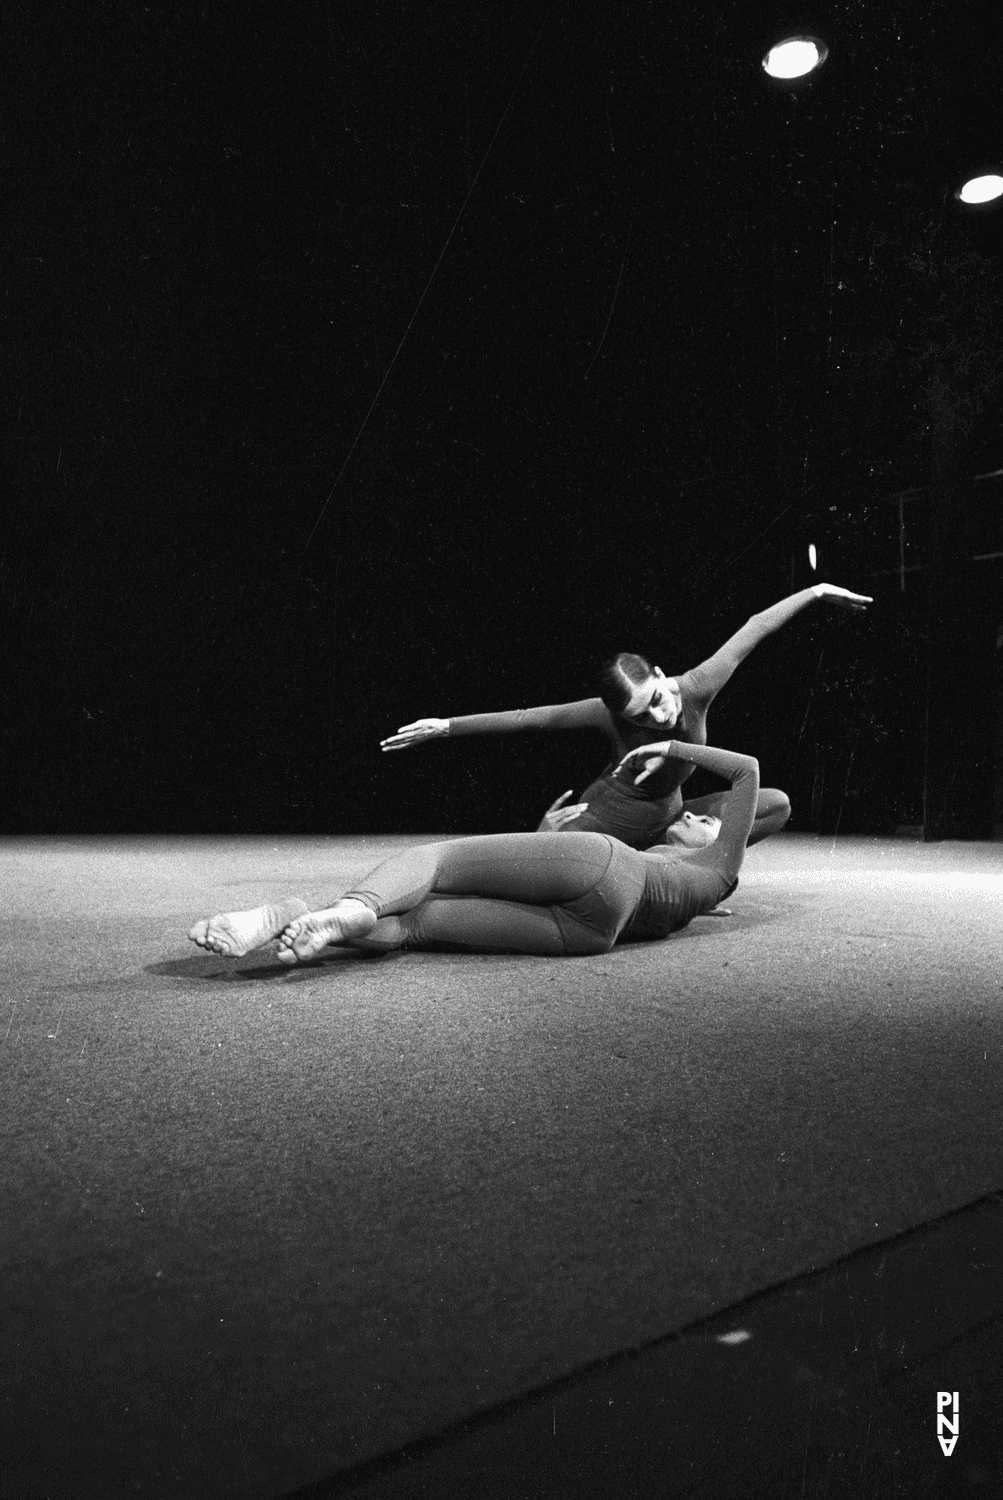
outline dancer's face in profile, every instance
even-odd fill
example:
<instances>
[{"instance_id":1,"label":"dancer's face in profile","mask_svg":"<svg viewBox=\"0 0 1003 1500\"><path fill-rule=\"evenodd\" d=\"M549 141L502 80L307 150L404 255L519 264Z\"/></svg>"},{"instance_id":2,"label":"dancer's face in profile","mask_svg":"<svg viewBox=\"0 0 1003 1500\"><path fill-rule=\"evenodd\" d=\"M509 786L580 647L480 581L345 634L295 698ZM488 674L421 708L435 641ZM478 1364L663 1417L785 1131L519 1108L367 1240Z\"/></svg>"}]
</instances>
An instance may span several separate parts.
<instances>
[{"instance_id":1,"label":"dancer's face in profile","mask_svg":"<svg viewBox=\"0 0 1003 1500\"><path fill-rule=\"evenodd\" d=\"M687 811L666 831L666 842L694 849L705 847L716 840L722 823L719 818L707 814L699 815Z\"/></svg>"},{"instance_id":2,"label":"dancer's face in profile","mask_svg":"<svg viewBox=\"0 0 1003 1500\"><path fill-rule=\"evenodd\" d=\"M623 711L623 717L645 728L671 729L679 719L682 709L681 697L677 679L665 677L660 668L655 668L651 676L643 683L635 687L628 702Z\"/></svg>"}]
</instances>

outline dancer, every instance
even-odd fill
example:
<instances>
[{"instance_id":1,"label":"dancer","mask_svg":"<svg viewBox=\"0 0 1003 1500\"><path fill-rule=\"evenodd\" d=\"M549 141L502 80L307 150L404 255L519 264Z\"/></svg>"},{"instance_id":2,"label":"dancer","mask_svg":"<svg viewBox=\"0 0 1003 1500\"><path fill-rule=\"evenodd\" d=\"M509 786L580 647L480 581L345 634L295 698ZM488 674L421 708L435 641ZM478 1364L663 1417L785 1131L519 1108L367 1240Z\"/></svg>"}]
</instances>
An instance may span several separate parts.
<instances>
[{"instance_id":1,"label":"dancer","mask_svg":"<svg viewBox=\"0 0 1003 1500\"><path fill-rule=\"evenodd\" d=\"M809 605L819 600L861 612L873 599L822 582L802 590L755 615L710 658L679 677L667 677L643 657L622 652L601 671L600 697L531 709L415 721L380 742L383 751L407 750L441 737L531 730L598 729L608 738L615 758L578 799L588 810L561 820L558 830L607 832L637 850L667 841L696 845L715 838L730 792L684 801L680 787L694 768L675 759L640 768L633 778L613 776L613 768L626 751L648 743L670 730L678 741L705 745L707 711L716 696L751 650ZM782 828L790 814L790 804L784 792L769 788L761 790L749 839L750 846ZM544 817L539 829L555 829L554 805Z\"/></svg>"},{"instance_id":2,"label":"dancer","mask_svg":"<svg viewBox=\"0 0 1003 1500\"><path fill-rule=\"evenodd\" d=\"M444 946L474 952L514 952L552 957L605 953L618 942L660 940L714 907L735 888L756 809L759 774L755 759L712 747L664 740L629 751L613 774L628 775L645 756L702 766L727 779L732 787L717 840L706 848L682 853L664 847L642 853L601 832L515 833L464 838L409 848L385 861L328 908L311 912L296 898L250 911L220 914L195 923L188 936L195 944L222 956L241 956L277 938L279 959L289 964L315 959L328 945L341 944L377 951Z\"/></svg>"}]
</instances>

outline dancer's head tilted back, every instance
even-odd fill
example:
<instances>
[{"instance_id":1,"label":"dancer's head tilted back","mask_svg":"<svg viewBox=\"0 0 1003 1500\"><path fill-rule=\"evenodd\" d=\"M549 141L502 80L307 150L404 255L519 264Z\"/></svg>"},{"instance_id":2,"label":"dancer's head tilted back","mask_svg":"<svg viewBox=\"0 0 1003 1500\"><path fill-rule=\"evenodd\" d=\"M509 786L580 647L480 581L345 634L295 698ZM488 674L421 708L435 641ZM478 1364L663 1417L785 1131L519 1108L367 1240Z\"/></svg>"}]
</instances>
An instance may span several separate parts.
<instances>
[{"instance_id":1,"label":"dancer's head tilted back","mask_svg":"<svg viewBox=\"0 0 1003 1500\"><path fill-rule=\"evenodd\" d=\"M675 678L666 678L659 667L654 667L642 656L627 652L622 652L604 664L599 673L600 696L613 715L644 727L667 729L673 727L678 720L682 707L678 683Z\"/></svg>"},{"instance_id":2,"label":"dancer's head tilted back","mask_svg":"<svg viewBox=\"0 0 1003 1500\"><path fill-rule=\"evenodd\" d=\"M711 814L695 813L686 809L681 815L666 831L664 838L666 845L675 845L690 849L696 849L705 847L716 840L721 827L721 818Z\"/></svg>"}]
</instances>

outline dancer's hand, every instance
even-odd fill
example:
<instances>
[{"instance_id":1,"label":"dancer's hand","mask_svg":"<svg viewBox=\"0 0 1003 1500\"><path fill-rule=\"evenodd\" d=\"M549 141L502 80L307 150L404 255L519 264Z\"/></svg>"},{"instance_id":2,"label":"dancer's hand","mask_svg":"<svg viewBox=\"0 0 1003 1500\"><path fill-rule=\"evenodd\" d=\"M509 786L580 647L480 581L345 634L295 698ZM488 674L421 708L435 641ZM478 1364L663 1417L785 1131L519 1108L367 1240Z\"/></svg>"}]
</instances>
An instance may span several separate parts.
<instances>
[{"instance_id":1,"label":"dancer's hand","mask_svg":"<svg viewBox=\"0 0 1003 1500\"><path fill-rule=\"evenodd\" d=\"M644 759L644 769L635 777L634 785L638 785L660 769L668 758L686 758L682 753L685 747L677 742L669 740L640 746L628 752L612 773L615 778L629 763Z\"/></svg>"},{"instance_id":2,"label":"dancer's hand","mask_svg":"<svg viewBox=\"0 0 1003 1500\"><path fill-rule=\"evenodd\" d=\"M813 586L814 592L818 598L857 612L861 612L866 609L867 605L873 602L873 597L860 595L834 585L826 583L820 583Z\"/></svg>"},{"instance_id":3,"label":"dancer's hand","mask_svg":"<svg viewBox=\"0 0 1003 1500\"><path fill-rule=\"evenodd\" d=\"M586 810L589 804L585 803L569 806L564 806L568 798L573 797L573 791L569 790L553 802L544 815L536 831L545 832L553 832L558 831Z\"/></svg>"},{"instance_id":4,"label":"dancer's hand","mask_svg":"<svg viewBox=\"0 0 1003 1500\"><path fill-rule=\"evenodd\" d=\"M381 741L381 750L389 751L409 749L433 739L446 736L449 732L449 719L426 718L401 727L395 734Z\"/></svg>"}]
</instances>

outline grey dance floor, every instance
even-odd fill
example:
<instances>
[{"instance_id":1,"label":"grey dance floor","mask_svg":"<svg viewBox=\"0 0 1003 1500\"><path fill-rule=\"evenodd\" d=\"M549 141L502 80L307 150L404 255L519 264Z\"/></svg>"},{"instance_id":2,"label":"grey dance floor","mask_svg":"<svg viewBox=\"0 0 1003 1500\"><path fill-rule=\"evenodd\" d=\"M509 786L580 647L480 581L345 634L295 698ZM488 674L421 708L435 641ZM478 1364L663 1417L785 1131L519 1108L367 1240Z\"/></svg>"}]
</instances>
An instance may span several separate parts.
<instances>
[{"instance_id":1,"label":"grey dance floor","mask_svg":"<svg viewBox=\"0 0 1003 1500\"><path fill-rule=\"evenodd\" d=\"M576 960L431 954L361 957L345 954L290 972L264 957L229 963L195 952L183 936L195 917L290 891L328 897L408 838L259 838L7 839L0 844L4 952L2 1222L5 1291L3 1492L4 1497L274 1497L319 1483L651 1341L727 1318L729 1309L961 1209L1003 1187L1003 846L784 835L751 851L728 917L706 916L669 941Z\"/></svg>"}]
</instances>

